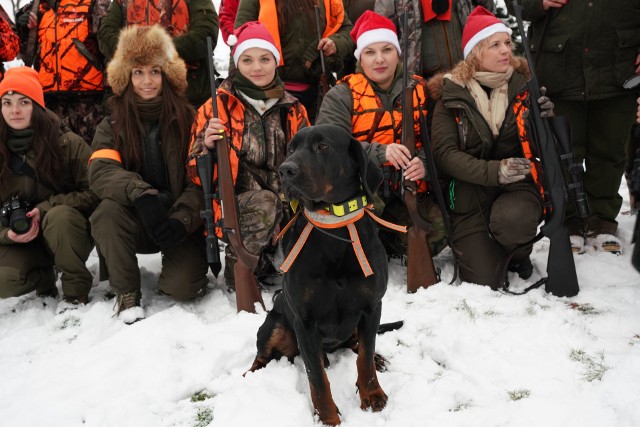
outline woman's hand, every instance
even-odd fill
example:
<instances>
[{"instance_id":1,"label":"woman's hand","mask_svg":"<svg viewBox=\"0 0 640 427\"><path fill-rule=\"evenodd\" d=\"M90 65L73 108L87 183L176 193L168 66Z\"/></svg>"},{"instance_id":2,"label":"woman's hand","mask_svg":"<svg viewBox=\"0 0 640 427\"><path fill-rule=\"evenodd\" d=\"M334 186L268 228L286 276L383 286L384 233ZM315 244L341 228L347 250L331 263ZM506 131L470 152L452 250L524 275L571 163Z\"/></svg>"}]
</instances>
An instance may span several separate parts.
<instances>
[{"instance_id":1,"label":"woman's hand","mask_svg":"<svg viewBox=\"0 0 640 427\"><path fill-rule=\"evenodd\" d=\"M13 230L9 230L7 234L8 238L17 243L27 243L33 240L37 237L39 233L40 221L40 213L38 208L34 208L25 215L31 219L31 226L29 230L25 233L21 234L16 234Z\"/></svg>"},{"instance_id":2,"label":"woman's hand","mask_svg":"<svg viewBox=\"0 0 640 427\"><path fill-rule=\"evenodd\" d=\"M639 125L640 123L640 96L637 100L638 105L636 121Z\"/></svg>"},{"instance_id":3,"label":"woman's hand","mask_svg":"<svg viewBox=\"0 0 640 427\"><path fill-rule=\"evenodd\" d=\"M213 149L215 147L215 143L220 140L224 137L225 128L219 118L210 118L208 127L205 130L204 138L204 142L205 146L209 149Z\"/></svg>"},{"instance_id":4,"label":"woman's hand","mask_svg":"<svg viewBox=\"0 0 640 427\"><path fill-rule=\"evenodd\" d=\"M386 160L392 164L397 169L403 169L404 178L413 181L424 178L426 174L426 169L422 161L418 157L411 158L411 156L408 148L401 144L388 144L386 147Z\"/></svg>"}]
</instances>

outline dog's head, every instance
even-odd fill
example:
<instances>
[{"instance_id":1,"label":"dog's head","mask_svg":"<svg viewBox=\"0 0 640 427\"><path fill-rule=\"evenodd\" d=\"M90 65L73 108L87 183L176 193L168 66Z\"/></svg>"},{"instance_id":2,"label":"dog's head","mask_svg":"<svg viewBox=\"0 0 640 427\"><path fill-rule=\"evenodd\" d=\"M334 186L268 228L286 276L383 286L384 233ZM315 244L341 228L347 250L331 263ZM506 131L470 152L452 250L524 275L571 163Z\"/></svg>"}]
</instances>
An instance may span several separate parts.
<instances>
[{"instance_id":1,"label":"dog's head","mask_svg":"<svg viewBox=\"0 0 640 427\"><path fill-rule=\"evenodd\" d=\"M341 203L357 195L362 189L370 202L383 178L381 168L365 154L362 144L339 126L326 124L308 127L299 131L288 145L288 156L279 168L279 175L285 195L289 200L297 199L308 209L314 209L320 204L332 204Z\"/></svg>"}]
</instances>

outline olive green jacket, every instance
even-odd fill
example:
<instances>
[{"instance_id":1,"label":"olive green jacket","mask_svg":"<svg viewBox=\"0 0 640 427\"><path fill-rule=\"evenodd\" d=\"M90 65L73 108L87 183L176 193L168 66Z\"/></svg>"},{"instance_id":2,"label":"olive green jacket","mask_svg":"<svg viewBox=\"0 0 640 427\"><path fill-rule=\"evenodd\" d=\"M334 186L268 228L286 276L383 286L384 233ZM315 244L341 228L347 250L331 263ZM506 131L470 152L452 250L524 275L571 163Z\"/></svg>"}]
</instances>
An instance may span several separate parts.
<instances>
[{"instance_id":1,"label":"olive green jacket","mask_svg":"<svg viewBox=\"0 0 640 427\"><path fill-rule=\"evenodd\" d=\"M448 79L444 79L442 74L435 76L429 83L430 93L437 101L432 120L431 134L434 159L439 172L452 178L447 193L447 203L451 214L454 240L476 232L487 231L487 225L492 203L500 193L518 188L527 189L537 194L537 189L531 178L503 186L498 183L498 170L501 159L512 157L525 157L519 138L515 115L512 109L516 96L526 90L525 61L513 74L508 86L508 94L509 106L499 135L494 138L489 126L477 108L469 91Z\"/></svg>"},{"instance_id":2,"label":"olive green jacket","mask_svg":"<svg viewBox=\"0 0 640 427\"><path fill-rule=\"evenodd\" d=\"M187 86L186 96L190 103L197 108L210 97L210 88L207 55L207 37L211 37L214 49L217 41L219 22L212 0L185 0L188 8L189 16L188 32L173 38L174 44L179 55L187 65ZM98 41L100 50L108 61L112 58L117 46L120 30L127 25L121 0L114 0L111 4L105 17L102 21L98 33Z\"/></svg>"},{"instance_id":3,"label":"olive green jacket","mask_svg":"<svg viewBox=\"0 0 640 427\"><path fill-rule=\"evenodd\" d=\"M89 148L82 138L70 131L60 131L58 140L62 148L62 166L57 176L56 188L38 182L28 175L21 175L10 172L6 190L0 193L0 202L3 204L15 196L28 202L39 209L41 217L43 219L51 208L58 205L67 205L75 208L88 218L98 204L99 200L96 194L89 189L89 183L87 175L87 165L90 154ZM15 244L6 235L10 228L0 226L0 244ZM25 157L27 164L36 169L34 153L30 150Z\"/></svg>"},{"instance_id":4,"label":"olive green jacket","mask_svg":"<svg viewBox=\"0 0 640 427\"><path fill-rule=\"evenodd\" d=\"M553 8L546 12L542 9L542 0L520 0L523 7L523 19L532 21L529 30L529 42L536 65L536 73L540 84L547 87L547 93L552 99L563 100L593 100L604 99L625 94L622 83L636 72L634 62L640 49L640 0L597 1L587 0L572 0L560 8ZM512 2L506 2L511 14L513 10Z\"/></svg>"},{"instance_id":5,"label":"olive green jacket","mask_svg":"<svg viewBox=\"0 0 640 427\"><path fill-rule=\"evenodd\" d=\"M186 165L181 161L183 154L179 152L178 136L174 134L167 140L162 141L163 154L167 177L170 189L172 205L169 211L169 217L177 219L185 226L187 234L191 234L203 224L199 214L204 205L202 190L188 179L186 172ZM152 188L151 184L143 180L139 173L127 169L118 161L106 158L95 158L89 165L89 180L90 188L102 199L111 199L125 206L133 206L133 201L139 197L142 192ZM111 117L107 116L98 126L91 147L93 152L103 149L115 150Z\"/></svg>"}]
</instances>

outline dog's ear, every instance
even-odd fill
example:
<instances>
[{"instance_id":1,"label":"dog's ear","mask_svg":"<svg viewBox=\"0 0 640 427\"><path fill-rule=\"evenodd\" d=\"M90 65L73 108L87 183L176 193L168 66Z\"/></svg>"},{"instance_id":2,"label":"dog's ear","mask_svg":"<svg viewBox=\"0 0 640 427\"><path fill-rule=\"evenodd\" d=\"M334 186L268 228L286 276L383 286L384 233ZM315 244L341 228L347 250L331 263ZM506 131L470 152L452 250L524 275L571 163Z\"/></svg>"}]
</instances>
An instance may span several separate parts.
<instances>
[{"instance_id":1,"label":"dog's ear","mask_svg":"<svg viewBox=\"0 0 640 427\"><path fill-rule=\"evenodd\" d=\"M375 161L372 160L365 152L361 142L351 136L349 147L349 155L355 160L359 167L359 172L363 188L369 201L373 201L373 195L377 190L383 179L383 175L382 170Z\"/></svg>"}]
</instances>

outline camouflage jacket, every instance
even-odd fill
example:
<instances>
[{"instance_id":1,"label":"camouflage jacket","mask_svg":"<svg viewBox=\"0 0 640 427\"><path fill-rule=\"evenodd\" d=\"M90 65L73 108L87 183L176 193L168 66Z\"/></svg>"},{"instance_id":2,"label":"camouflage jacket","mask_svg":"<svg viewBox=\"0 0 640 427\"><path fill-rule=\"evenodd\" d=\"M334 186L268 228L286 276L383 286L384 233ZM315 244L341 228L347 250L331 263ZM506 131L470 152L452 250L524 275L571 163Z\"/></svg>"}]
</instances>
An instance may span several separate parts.
<instances>
[{"instance_id":1,"label":"camouflage jacket","mask_svg":"<svg viewBox=\"0 0 640 427\"><path fill-rule=\"evenodd\" d=\"M12 23L5 18L6 14L0 5L0 82L3 77L3 71L2 62L13 60L19 54L19 39L12 27Z\"/></svg>"}]
</instances>

